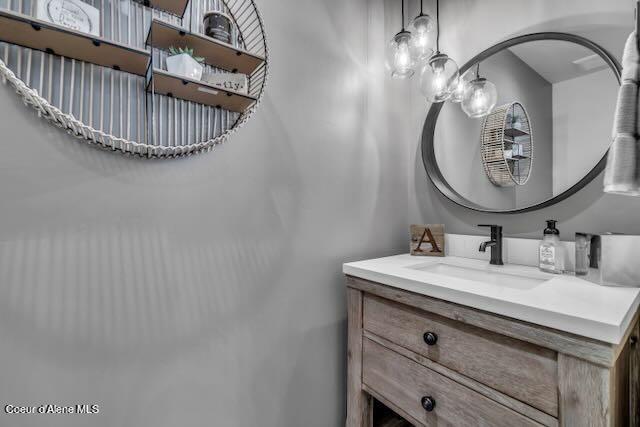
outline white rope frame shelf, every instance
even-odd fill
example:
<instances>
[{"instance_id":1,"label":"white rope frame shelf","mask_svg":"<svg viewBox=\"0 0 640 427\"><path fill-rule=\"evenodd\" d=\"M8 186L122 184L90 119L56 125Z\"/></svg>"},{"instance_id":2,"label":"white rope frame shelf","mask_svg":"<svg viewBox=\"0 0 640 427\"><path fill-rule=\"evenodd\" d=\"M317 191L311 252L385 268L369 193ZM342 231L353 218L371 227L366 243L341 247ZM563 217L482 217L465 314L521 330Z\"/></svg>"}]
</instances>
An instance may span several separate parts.
<instances>
[{"instance_id":1,"label":"white rope frame shelf","mask_svg":"<svg viewBox=\"0 0 640 427\"><path fill-rule=\"evenodd\" d=\"M182 20L184 29L198 35L203 32L201 18L204 10L216 8L230 16L239 34L233 45L247 52L264 58L263 63L247 76L249 95L256 99L246 111L236 113L158 94L145 92L144 77L74 59L57 56L53 54L7 43L0 50L0 78L13 87L26 105L35 109L40 116L74 136L99 147L145 158L170 158L187 156L210 151L217 145L224 142L244 125L261 103L268 77L268 50L262 18L253 0L191 0L199 4L198 8L188 7ZM154 18L176 25L181 19L167 13L151 9L133 1L126 17L117 18L121 10L106 0L91 0L111 21L111 27L103 20L104 31L108 32L106 39L141 49L145 48L145 40L141 37L148 26L140 29L134 26L151 22ZM14 0L8 4L13 11L31 16L35 2L28 0ZM164 134L169 141L168 145L148 143L149 135L156 136L156 126L160 129L163 119L165 128L171 131L171 135ZM91 69L91 87L94 93L83 94L92 101L74 98L74 88L85 88L89 84L84 72ZM103 111L105 94L110 90L111 100L109 111ZM43 89L46 62L48 61L49 89ZM94 72L99 71L101 86L94 87ZM51 74L55 60L57 76L52 81ZM208 65L204 69L214 73L220 71ZM113 100L119 92L118 105L114 107ZM60 92L58 106L54 100L56 92ZM72 65L65 70L64 64L69 60ZM34 81L32 88L23 80ZM137 140L126 137L136 133ZM111 85L105 90L105 79ZM108 132L114 126L118 132ZM154 126L151 132L147 129L149 125ZM8 63L13 58L13 68ZM70 99L65 90L71 92ZM39 74L38 84L34 84ZM147 107L147 101L153 106Z\"/></svg>"},{"instance_id":2,"label":"white rope frame shelf","mask_svg":"<svg viewBox=\"0 0 640 427\"><path fill-rule=\"evenodd\" d=\"M481 156L485 172L490 181L496 186L505 187L526 184L530 178L533 164L533 132L529 117L523 105L518 102L512 102L495 108L484 120L482 127L481 140ZM513 118L517 115L522 120L515 126Z\"/></svg>"}]
</instances>

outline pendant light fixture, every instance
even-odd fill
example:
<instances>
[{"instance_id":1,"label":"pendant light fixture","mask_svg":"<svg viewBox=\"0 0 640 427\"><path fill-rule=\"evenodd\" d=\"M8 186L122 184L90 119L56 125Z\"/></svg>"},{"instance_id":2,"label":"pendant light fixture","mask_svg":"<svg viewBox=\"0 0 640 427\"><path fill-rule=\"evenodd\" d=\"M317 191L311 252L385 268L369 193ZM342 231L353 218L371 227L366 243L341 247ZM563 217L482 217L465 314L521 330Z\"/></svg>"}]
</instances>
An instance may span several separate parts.
<instances>
[{"instance_id":1,"label":"pendant light fixture","mask_svg":"<svg viewBox=\"0 0 640 427\"><path fill-rule=\"evenodd\" d=\"M405 29L404 12L404 0L402 0L401 12L402 14L402 29L393 37L388 46L387 51L387 66L390 71L393 78L402 79L412 77L415 71L414 68L415 63L411 53L412 34Z\"/></svg>"},{"instance_id":2,"label":"pendant light fixture","mask_svg":"<svg viewBox=\"0 0 640 427\"><path fill-rule=\"evenodd\" d=\"M423 0L420 0L420 14L414 18L409 27L412 34L411 43L411 53L415 62L424 61L430 58L433 53L432 45L433 41L434 23L432 18L428 14L424 14L423 7Z\"/></svg>"},{"instance_id":3,"label":"pendant light fixture","mask_svg":"<svg viewBox=\"0 0 640 427\"><path fill-rule=\"evenodd\" d=\"M483 117L491 113L497 102L497 91L496 86L485 78L480 77L479 70L480 65L478 62L476 69L476 78L470 82L464 93L462 104L463 111L471 118L478 118Z\"/></svg>"},{"instance_id":4,"label":"pendant light fixture","mask_svg":"<svg viewBox=\"0 0 640 427\"><path fill-rule=\"evenodd\" d=\"M430 103L447 101L449 99L458 82L459 72L457 64L445 54L440 52L439 47L440 28L439 9L439 0L436 0L436 51L434 55L430 57L427 63L422 69L420 79L420 90Z\"/></svg>"},{"instance_id":5,"label":"pendant light fixture","mask_svg":"<svg viewBox=\"0 0 640 427\"><path fill-rule=\"evenodd\" d=\"M471 70L467 70L464 74L460 76L452 94L449 100L454 103L461 103L463 99L465 91L468 87L470 82L473 78L474 74Z\"/></svg>"}]
</instances>

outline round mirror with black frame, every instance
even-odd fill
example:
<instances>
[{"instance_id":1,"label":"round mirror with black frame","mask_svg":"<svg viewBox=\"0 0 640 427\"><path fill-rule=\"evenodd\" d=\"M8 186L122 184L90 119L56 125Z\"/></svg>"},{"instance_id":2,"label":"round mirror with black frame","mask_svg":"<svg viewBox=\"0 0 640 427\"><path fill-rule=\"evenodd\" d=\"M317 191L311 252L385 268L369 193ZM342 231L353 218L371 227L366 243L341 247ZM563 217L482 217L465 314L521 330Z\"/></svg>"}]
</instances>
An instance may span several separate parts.
<instances>
[{"instance_id":1,"label":"round mirror with black frame","mask_svg":"<svg viewBox=\"0 0 640 427\"><path fill-rule=\"evenodd\" d=\"M495 84L498 94L496 106L490 114L482 118L469 118L457 103L448 102L432 104L424 124L422 138L422 156L427 175L441 193L457 204L476 211L496 213L520 213L540 209L562 201L584 187L604 170L611 139L610 135L621 71L619 62L599 45L584 37L565 33L544 32L518 36L494 45L474 57L460 68L460 74L465 81L481 65L482 76Z\"/></svg>"}]
</instances>

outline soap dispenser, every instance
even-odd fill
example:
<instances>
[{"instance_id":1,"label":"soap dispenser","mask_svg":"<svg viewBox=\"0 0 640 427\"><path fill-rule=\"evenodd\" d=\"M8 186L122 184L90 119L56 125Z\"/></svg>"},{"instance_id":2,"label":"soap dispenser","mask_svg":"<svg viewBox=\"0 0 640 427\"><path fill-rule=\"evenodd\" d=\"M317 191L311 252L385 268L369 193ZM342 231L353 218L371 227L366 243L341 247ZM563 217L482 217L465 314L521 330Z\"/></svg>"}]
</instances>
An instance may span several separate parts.
<instances>
[{"instance_id":1,"label":"soap dispenser","mask_svg":"<svg viewBox=\"0 0 640 427\"><path fill-rule=\"evenodd\" d=\"M539 268L543 271L556 274L562 274L564 270L564 248L560 240L560 233L556 226L557 220L547 220L547 227L544 231L544 237L539 247Z\"/></svg>"}]
</instances>

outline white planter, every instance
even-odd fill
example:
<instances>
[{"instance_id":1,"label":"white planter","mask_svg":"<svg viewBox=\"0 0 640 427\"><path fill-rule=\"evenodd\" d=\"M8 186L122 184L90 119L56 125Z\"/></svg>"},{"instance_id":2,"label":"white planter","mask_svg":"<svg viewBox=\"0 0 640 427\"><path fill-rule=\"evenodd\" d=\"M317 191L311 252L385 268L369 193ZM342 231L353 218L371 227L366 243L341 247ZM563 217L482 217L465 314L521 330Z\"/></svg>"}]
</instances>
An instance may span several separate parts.
<instances>
[{"instance_id":1,"label":"white planter","mask_svg":"<svg viewBox=\"0 0 640 427\"><path fill-rule=\"evenodd\" d=\"M189 55L185 53L167 57L166 62L168 72L177 75L195 80L200 80L202 76L203 66Z\"/></svg>"}]
</instances>

